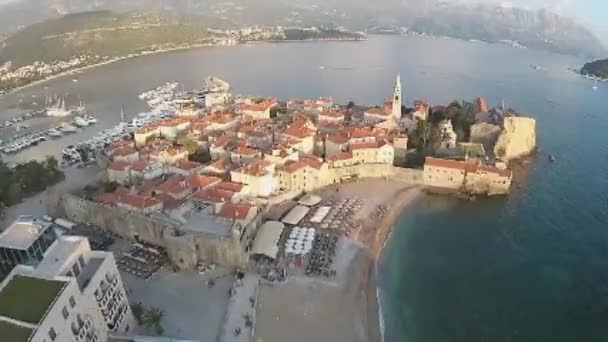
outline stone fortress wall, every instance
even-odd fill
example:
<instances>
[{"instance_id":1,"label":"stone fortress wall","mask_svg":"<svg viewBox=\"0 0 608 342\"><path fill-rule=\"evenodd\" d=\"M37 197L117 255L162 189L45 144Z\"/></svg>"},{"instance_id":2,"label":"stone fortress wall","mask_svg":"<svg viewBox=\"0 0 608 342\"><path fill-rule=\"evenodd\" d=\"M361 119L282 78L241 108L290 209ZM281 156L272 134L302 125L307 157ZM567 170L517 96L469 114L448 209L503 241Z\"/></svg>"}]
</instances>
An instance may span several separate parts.
<instances>
[{"instance_id":1,"label":"stone fortress wall","mask_svg":"<svg viewBox=\"0 0 608 342\"><path fill-rule=\"evenodd\" d=\"M505 161L508 161L529 155L533 153L536 147L536 123L535 119L526 117L506 117L504 120L504 126L496 144L494 150L495 155Z\"/></svg>"},{"instance_id":2,"label":"stone fortress wall","mask_svg":"<svg viewBox=\"0 0 608 342\"><path fill-rule=\"evenodd\" d=\"M107 206L87 200L71 194L62 194L57 196L54 207L49 207L49 213L57 217L64 217L74 222L85 223L100 227L125 238L131 239L137 237L143 241L166 249L170 260L172 264L183 270L194 270L199 262L211 263L232 268L245 268L249 260L249 256L246 246L248 242L242 242L238 236L224 236L207 234L200 232L191 232L181 231L177 222L152 215L145 215L128 211L122 208ZM357 172L360 178L384 178L414 184L423 184L423 171L419 170L400 168L389 165L375 164L363 164L350 167L332 169L332 177L338 184L341 178ZM255 219L251 229L257 229L261 224L265 212L261 212ZM248 235L255 235L255 231L249 231Z\"/></svg>"}]
</instances>

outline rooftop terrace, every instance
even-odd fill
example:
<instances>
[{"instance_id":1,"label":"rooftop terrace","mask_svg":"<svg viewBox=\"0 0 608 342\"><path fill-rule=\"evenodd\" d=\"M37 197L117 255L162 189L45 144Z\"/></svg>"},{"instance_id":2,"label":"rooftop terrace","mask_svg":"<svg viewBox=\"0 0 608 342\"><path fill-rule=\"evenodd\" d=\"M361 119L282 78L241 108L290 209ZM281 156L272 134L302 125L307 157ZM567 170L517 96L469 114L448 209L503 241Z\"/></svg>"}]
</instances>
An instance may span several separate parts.
<instances>
[{"instance_id":1,"label":"rooftop terrace","mask_svg":"<svg viewBox=\"0 0 608 342\"><path fill-rule=\"evenodd\" d=\"M52 280L48 280L19 275L15 275L0 292L0 316L6 317L32 324L38 324L54 301L62 291L66 284L65 282Z\"/></svg>"},{"instance_id":2,"label":"rooftop terrace","mask_svg":"<svg viewBox=\"0 0 608 342\"><path fill-rule=\"evenodd\" d=\"M25 250L31 246L46 230L52 224L32 219L28 217L22 217L15 221L0 234L0 247Z\"/></svg>"},{"instance_id":3,"label":"rooftop terrace","mask_svg":"<svg viewBox=\"0 0 608 342\"><path fill-rule=\"evenodd\" d=\"M14 342L27 342L29 338L32 333L32 329L13 324L4 321L0 321L0 336L4 340Z\"/></svg>"}]
</instances>

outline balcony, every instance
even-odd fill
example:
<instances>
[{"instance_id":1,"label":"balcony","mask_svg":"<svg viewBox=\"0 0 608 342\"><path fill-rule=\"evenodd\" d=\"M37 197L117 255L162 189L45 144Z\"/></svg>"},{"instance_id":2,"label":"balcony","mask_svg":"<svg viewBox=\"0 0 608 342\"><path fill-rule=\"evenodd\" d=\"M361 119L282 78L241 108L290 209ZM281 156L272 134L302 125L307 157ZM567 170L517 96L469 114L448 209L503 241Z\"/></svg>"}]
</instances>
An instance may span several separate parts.
<instances>
[{"instance_id":1,"label":"balcony","mask_svg":"<svg viewBox=\"0 0 608 342\"><path fill-rule=\"evenodd\" d=\"M75 336L78 342L86 342L90 341L89 335L94 334L93 327L91 319L88 317L83 320L78 315L77 322L72 322L72 331Z\"/></svg>"}]
</instances>

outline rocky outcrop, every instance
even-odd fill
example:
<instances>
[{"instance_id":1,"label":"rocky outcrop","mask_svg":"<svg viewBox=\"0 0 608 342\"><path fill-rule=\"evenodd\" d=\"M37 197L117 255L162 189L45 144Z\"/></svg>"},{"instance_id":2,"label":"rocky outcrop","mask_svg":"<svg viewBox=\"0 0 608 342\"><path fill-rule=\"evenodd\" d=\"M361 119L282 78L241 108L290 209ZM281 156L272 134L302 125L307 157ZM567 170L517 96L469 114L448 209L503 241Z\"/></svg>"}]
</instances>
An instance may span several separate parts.
<instances>
[{"instance_id":1,"label":"rocky outcrop","mask_svg":"<svg viewBox=\"0 0 608 342\"><path fill-rule=\"evenodd\" d=\"M508 117L504 119L504 123L502 131L494 148L495 156L507 162L511 160L526 156L532 154L536 147L536 123L534 119L525 117Z\"/></svg>"},{"instance_id":2,"label":"rocky outcrop","mask_svg":"<svg viewBox=\"0 0 608 342\"><path fill-rule=\"evenodd\" d=\"M491 153L493 152L497 141L499 136L501 132L501 127L497 125L494 125L486 123L479 123L471 126L470 141L471 143L475 143L482 144L485 150Z\"/></svg>"}]
</instances>

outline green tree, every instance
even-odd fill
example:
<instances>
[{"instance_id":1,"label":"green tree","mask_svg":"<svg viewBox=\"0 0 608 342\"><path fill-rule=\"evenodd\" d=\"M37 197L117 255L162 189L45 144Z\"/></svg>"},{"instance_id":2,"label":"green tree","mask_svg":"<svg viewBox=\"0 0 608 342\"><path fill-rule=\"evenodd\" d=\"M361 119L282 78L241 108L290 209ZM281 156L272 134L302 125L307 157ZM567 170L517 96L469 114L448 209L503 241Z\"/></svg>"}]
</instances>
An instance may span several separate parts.
<instances>
[{"instance_id":1,"label":"green tree","mask_svg":"<svg viewBox=\"0 0 608 342\"><path fill-rule=\"evenodd\" d=\"M190 155L189 158L190 161L194 161L202 164L206 164L211 161L211 157L209 153L205 150L199 149L194 155Z\"/></svg>"},{"instance_id":2,"label":"green tree","mask_svg":"<svg viewBox=\"0 0 608 342\"><path fill-rule=\"evenodd\" d=\"M416 128L414 132L414 141L419 152L426 150L428 142L430 137L431 131L431 125L425 120L418 120Z\"/></svg>"},{"instance_id":3,"label":"green tree","mask_svg":"<svg viewBox=\"0 0 608 342\"><path fill-rule=\"evenodd\" d=\"M281 108L277 107L274 107L270 109L270 118L276 118L281 112Z\"/></svg>"},{"instance_id":4,"label":"green tree","mask_svg":"<svg viewBox=\"0 0 608 342\"><path fill-rule=\"evenodd\" d=\"M148 333L154 333L158 335L162 335L164 331L162 327L162 319L164 318L165 314L163 310L159 308L155 307L150 307L144 311L142 316L143 320L143 324L145 328Z\"/></svg>"},{"instance_id":5,"label":"green tree","mask_svg":"<svg viewBox=\"0 0 608 342\"><path fill-rule=\"evenodd\" d=\"M136 321L137 321L138 325L142 325L143 323L143 316L145 309L142 303L141 302L137 302L132 304L131 305L131 310L133 314Z\"/></svg>"}]
</instances>

